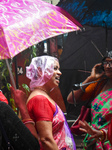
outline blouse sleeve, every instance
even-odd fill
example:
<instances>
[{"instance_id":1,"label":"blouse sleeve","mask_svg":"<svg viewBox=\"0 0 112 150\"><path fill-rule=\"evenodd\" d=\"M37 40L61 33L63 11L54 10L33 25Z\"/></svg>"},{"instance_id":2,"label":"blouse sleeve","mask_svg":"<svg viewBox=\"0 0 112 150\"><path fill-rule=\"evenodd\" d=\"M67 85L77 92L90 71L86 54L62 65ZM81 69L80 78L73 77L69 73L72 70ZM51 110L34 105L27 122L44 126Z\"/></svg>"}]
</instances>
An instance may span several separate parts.
<instances>
[{"instance_id":1,"label":"blouse sleeve","mask_svg":"<svg viewBox=\"0 0 112 150\"><path fill-rule=\"evenodd\" d=\"M38 95L34 97L28 102L27 106L30 116L35 122L40 121L51 121L51 123L53 119L53 115L54 113L56 108L55 107L46 97L41 95Z\"/></svg>"},{"instance_id":2,"label":"blouse sleeve","mask_svg":"<svg viewBox=\"0 0 112 150\"><path fill-rule=\"evenodd\" d=\"M81 99L84 100L89 100L95 98L101 91L102 93L102 89L105 83L105 79L104 81L98 82L93 83L86 87L88 88L85 89L85 93L82 95Z\"/></svg>"},{"instance_id":3,"label":"blouse sleeve","mask_svg":"<svg viewBox=\"0 0 112 150\"><path fill-rule=\"evenodd\" d=\"M96 83L92 83L94 84L90 84L85 90L85 92L82 96L81 99L84 100L90 100L92 96L92 94L96 86Z\"/></svg>"}]
</instances>

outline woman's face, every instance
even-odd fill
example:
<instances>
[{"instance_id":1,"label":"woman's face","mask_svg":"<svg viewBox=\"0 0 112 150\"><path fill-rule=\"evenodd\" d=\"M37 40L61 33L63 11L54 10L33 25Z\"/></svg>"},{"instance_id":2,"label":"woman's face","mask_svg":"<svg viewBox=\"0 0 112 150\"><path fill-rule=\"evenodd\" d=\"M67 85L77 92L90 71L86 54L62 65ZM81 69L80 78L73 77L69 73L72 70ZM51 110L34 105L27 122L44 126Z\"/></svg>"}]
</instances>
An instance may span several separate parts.
<instances>
[{"instance_id":1,"label":"woman's face","mask_svg":"<svg viewBox=\"0 0 112 150\"><path fill-rule=\"evenodd\" d=\"M54 72L52 78L51 77L50 82L52 82L52 84L54 87L58 86L60 81L59 82L60 78L60 77L62 73L60 71L60 66L58 62L56 61L55 60L54 67Z\"/></svg>"},{"instance_id":2,"label":"woman's face","mask_svg":"<svg viewBox=\"0 0 112 150\"><path fill-rule=\"evenodd\" d=\"M105 74L107 77L112 78L112 59L110 58L106 58L104 62L103 63Z\"/></svg>"}]
</instances>

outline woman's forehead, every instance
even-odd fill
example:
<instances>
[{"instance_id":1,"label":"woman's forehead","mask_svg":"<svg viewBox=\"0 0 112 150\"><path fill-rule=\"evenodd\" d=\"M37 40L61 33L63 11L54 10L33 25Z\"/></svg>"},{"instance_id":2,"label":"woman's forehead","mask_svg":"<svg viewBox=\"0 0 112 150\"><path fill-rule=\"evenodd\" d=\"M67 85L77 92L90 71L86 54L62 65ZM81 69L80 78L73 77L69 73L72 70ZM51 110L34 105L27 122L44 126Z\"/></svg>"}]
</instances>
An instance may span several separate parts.
<instances>
[{"instance_id":1,"label":"woman's forehead","mask_svg":"<svg viewBox=\"0 0 112 150\"><path fill-rule=\"evenodd\" d=\"M56 59L54 62L54 65L58 65L59 67L59 63Z\"/></svg>"}]
</instances>

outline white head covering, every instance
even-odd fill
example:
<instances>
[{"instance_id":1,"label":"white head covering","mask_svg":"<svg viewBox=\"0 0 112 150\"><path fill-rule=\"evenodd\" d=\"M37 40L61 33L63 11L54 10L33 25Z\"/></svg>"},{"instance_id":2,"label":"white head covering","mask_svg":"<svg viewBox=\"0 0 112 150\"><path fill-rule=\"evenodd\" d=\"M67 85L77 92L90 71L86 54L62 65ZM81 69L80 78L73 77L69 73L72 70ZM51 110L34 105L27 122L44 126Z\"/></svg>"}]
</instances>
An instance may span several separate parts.
<instances>
[{"instance_id":1,"label":"white head covering","mask_svg":"<svg viewBox=\"0 0 112 150\"><path fill-rule=\"evenodd\" d=\"M28 77L31 81L30 84L30 88L32 91L35 87L42 86L47 82L49 81L52 76L54 72L54 64L55 60L58 61L58 59L54 57L45 55L46 56L41 56L33 58L29 66L27 67L26 68L26 73L27 79Z\"/></svg>"}]
</instances>

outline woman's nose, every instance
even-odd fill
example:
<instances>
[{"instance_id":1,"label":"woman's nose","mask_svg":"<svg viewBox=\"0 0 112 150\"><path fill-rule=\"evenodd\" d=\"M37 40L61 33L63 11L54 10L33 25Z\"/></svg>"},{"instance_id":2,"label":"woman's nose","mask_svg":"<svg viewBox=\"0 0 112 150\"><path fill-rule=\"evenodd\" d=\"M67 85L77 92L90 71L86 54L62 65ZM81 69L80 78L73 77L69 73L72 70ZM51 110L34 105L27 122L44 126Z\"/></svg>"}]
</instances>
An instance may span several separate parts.
<instances>
[{"instance_id":1,"label":"woman's nose","mask_svg":"<svg viewBox=\"0 0 112 150\"><path fill-rule=\"evenodd\" d=\"M58 69L58 74L62 75L61 71L59 70Z\"/></svg>"}]
</instances>

